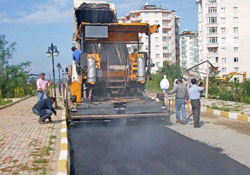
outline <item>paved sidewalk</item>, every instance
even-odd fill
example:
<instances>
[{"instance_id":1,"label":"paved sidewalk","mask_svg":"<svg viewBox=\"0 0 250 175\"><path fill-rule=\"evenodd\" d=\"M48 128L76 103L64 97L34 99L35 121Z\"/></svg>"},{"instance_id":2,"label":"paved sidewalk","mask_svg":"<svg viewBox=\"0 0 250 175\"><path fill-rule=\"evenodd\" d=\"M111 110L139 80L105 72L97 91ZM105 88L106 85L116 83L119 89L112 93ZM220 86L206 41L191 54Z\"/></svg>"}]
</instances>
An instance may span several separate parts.
<instances>
[{"instance_id":1,"label":"paved sidewalk","mask_svg":"<svg viewBox=\"0 0 250 175\"><path fill-rule=\"evenodd\" d=\"M7 175L29 174L33 175L38 174L55 174L57 169L57 162L59 154L60 148L60 131L61 127L60 123L55 116L51 116L54 122L50 124L46 124L42 125L38 123L38 117L33 114L31 109L37 101L37 97L32 97L7 108L0 110L0 175ZM61 111L58 111L58 116L61 116Z\"/></svg>"}]
</instances>

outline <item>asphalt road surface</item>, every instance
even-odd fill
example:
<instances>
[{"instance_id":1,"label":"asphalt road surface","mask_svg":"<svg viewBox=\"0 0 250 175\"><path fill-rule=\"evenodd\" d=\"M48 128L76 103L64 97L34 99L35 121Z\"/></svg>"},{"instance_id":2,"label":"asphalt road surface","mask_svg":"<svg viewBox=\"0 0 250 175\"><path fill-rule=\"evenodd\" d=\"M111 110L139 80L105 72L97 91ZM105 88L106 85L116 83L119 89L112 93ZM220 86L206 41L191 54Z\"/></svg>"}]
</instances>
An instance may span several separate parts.
<instances>
[{"instance_id":1,"label":"asphalt road surface","mask_svg":"<svg viewBox=\"0 0 250 175\"><path fill-rule=\"evenodd\" d=\"M103 121L87 121L81 120L75 121L73 125L69 127L69 134L71 154L71 174L74 175L250 175L250 169L221 153L220 149L210 147L204 144L190 139L166 127L166 122L161 120L145 119L147 120L133 120L123 121L119 120Z\"/></svg>"}]
</instances>

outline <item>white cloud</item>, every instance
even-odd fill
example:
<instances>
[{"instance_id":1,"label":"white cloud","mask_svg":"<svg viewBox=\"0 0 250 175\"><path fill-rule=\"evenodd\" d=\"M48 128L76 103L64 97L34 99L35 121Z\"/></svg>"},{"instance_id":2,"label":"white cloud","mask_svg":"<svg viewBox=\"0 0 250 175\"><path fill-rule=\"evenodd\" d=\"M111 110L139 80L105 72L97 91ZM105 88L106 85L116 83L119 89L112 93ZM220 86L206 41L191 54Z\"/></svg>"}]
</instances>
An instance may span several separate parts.
<instances>
[{"instance_id":1,"label":"white cloud","mask_svg":"<svg viewBox=\"0 0 250 175\"><path fill-rule=\"evenodd\" d=\"M26 7L26 8L30 8L30 12L24 11L20 11L17 13L21 14L16 18L8 18L2 14L2 16L0 13L0 23L8 23L12 22L21 23L35 24L48 23L56 23L69 22L72 20L73 12L73 4L71 0L48 0L46 3L42 4L36 4L30 7Z\"/></svg>"}]
</instances>

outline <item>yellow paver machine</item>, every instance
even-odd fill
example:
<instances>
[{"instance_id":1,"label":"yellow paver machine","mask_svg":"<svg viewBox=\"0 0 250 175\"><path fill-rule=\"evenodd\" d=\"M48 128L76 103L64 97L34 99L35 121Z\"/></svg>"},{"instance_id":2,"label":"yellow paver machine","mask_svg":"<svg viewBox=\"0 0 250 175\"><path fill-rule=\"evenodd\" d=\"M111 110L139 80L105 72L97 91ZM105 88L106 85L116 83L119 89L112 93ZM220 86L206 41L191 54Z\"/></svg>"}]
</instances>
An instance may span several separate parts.
<instances>
[{"instance_id":1,"label":"yellow paver machine","mask_svg":"<svg viewBox=\"0 0 250 175\"><path fill-rule=\"evenodd\" d=\"M83 52L80 57L80 63L73 62L69 67L68 82L69 91L67 100L67 107L72 115L115 114L129 106L133 107L128 111L136 111L136 113L150 113L150 107L145 104L145 89L146 81L151 77L151 68L154 66L150 58L151 54L151 35L157 32L159 25L150 25L147 23L117 23L115 12L110 8L109 4L101 4L92 3L88 4L83 4L75 10L76 24L77 29L74 35L74 45ZM141 52L142 42L147 42L148 49L147 52ZM147 41L142 41L142 35L146 35Z\"/></svg>"}]
</instances>

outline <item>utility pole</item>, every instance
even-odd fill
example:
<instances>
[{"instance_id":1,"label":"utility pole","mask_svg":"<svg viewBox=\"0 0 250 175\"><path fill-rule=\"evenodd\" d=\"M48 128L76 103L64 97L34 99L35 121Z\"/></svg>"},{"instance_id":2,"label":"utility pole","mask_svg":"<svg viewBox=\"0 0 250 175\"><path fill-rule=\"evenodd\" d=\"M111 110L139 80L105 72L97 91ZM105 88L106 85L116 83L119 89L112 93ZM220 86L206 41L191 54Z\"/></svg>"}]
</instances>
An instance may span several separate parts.
<instances>
[{"instance_id":1,"label":"utility pole","mask_svg":"<svg viewBox=\"0 0 250 175\"><path fill-rule=\"evenodd\" d=\"M206 71L207 69L206 76L206 89L205 98L208 98L209 82L209 73L210 75L209 63L208 62L206 63L207 65Z\"/></svg>"}]
</instances>

